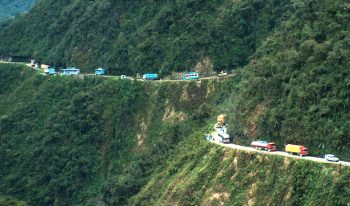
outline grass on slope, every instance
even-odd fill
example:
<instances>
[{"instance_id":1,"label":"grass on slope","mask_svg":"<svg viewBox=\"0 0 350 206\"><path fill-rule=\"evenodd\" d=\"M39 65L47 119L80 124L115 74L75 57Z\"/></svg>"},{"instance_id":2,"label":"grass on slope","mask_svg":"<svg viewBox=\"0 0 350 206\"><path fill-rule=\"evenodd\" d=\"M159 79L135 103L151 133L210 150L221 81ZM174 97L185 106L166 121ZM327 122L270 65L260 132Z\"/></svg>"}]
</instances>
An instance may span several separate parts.
<instances>
[{"instance_id":1,"label":"grass on slope","mask_svg":"<svg viewBox=\"0 0 350 206\"><path fill-rule=\"evenodd\" d=\"M202 133L198 133L182 143L165 167L158 171L141 191L141 192L132 198L130 205L237 205L348 205L350 195L350 184L348 180L350 176L350 168L336 165L324 164L284 157L249 153L213 145L204 141Z\"/></svg>"},{"instance_id":2,"label":"grass on slope","mask_svg":"<svg viewBox=\"0 0 350 206\"><path fill-rule=\"evenodd\" d=\"M226 85L216 81L188 82L161 84L155 84L147 82L112 80L95 77L76 78L57 76L52 77L40 75L23 66L10 64L0 64L0 71L0 169L0 192L24 200L32 205L97 204L104 202L111 205L125 205L131 195L136 194L149 179L157 168L165 163L177 144L201 127L216 112L213 106L222 94L221 85Z\"/></svg>"}]
</instances>

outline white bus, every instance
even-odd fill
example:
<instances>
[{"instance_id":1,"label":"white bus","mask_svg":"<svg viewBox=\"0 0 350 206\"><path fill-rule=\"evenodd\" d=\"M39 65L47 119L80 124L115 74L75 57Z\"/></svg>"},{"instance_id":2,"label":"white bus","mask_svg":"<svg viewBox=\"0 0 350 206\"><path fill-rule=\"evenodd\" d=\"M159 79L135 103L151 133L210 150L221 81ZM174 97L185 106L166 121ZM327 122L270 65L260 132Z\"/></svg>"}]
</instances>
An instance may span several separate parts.
<instances>
[{"instance_id":1,"label":"white bus","mask_svg":"<svg viewBox=\"0 0 350 206\"><path fill-rule=\"evenodd\" d=\"M79 75L80 73L80 69L78 69L74 67L69 67L65 69L62 69L61 75L68 75L66 76L75 75Z\"/></svg>"}]
</instances>

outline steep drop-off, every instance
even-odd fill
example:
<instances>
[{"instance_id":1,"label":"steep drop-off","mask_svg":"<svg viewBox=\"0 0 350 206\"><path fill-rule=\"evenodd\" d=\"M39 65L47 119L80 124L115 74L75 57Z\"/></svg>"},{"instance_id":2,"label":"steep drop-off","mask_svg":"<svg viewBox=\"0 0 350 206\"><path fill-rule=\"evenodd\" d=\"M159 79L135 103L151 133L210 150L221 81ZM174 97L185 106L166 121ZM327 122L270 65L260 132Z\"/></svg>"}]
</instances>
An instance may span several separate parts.
<instances>
[{"instance_id":1,"label":"steep drop-off","mask_svg":"<svg viewBox=\"0 0 350 206\"><path fill-rule=\"evenodd\" d=\"M214 115L225 109L232 100L226 95L236 93L239 77L222 81L210 81L173 83L149 82L136 82L125 80L116 80L92 77L78 78L41 76L22 66L5 64L0 66L1 87L0 92L0 184L0 196L9 195L25 201L30 205L258 205L306 205L346 205L350 199L350 169L345 167L275 156L248 153L215 146L205 141L203 134L211 130ZM25 204L11 198L2 198L1 201Z\"/></svg>"},{"instance_id":2,"label":"steep drop-off","mask_svg":"<svg viewBox=\"0 0 350 206\"><path fill-rule=\"evenodd\" d=\"M115 205L124 205L129 197L137 193L159 166L165 164L172 151L185 138L207 126L205 122L216 112L212 105L218 104L222 96L221 85L228 85L231 80L224 84L217 81L208 81L180 83L153 83L123 80L116 80L93 77L86 77L82 79L57 76L53 77L39 75L22 66L1 64L0 83L0 195L9 195L26 201L31 205L68 205L87 204L91 202L104 202Z\"/></svg>"},{"instance_id":3,"label":"steep drop-off","mask_svg":"<svg viewBox=\"0 0 350 206\"><path fill-rule=\"evenodd\" d=\"M202 140L198 144L199 134L182 143L165 167L159 170L143 188L141 192L131 199L130 205L201 205L214 206L225 205L229 206L236 205L273 205L288 206L311 205L323 206L328 205L340 205L347 206L350 200L350 168L348 167L317 163L309 161L271 155L264 155L229 149L213 145Z\"/></svg>"},{"instance_id":4,"label":"steep drop-off","mask_svg":"<svg viewBox=\"0 0 350 206\"><path fill-rule=\"evenodd\" d=\"M289 143L306 145L314 155L321 155L327 153L334 153L350 161L350 62L349 58L350 50L350 3L345 0L330 1L323 0L321 1L295 1L296 13L287 21L272 35L265 40L253 56L249 65L244 68L245 72L240 88L240 94L236 102L237 106L232 112L235 116L233 132L245 133L251 139L266 138L277 142L280 148Z\"/></svg>"},{"instance_id":5,"label":"steep drop-off","mask_svg":"<svg viewBox=\"0 0 350 206\"><path fill-rule=\"evenodd\" d=\"M350 112L349 36L350 6L347 0L237 1L163 1L131 2L81 1L40 1L31 13L12 22L0 35L0 54L5 55L32 56L44 62L60 65L75 64L86 68L99 65L109 67L113 73L133 73L155 70L164 73L193 66L200 62L207 65L214 64L214 69L230 69L246 65L234 78L225 81L166 83L155 83L120 81L89 77L85 79L41 76L17 66L3 65L0 74L0 196L9 195L33 205L155 205L236 204L263 204L320 205L347 205L349 201L349 168L278 157L256 155L223 149L207 144L202 138L212 125L216 114L227 113L230 134L237 143L248 145L252 139L275 140L280 150L287 143L304 144L314 156L332 152L344 159L350 160Z\"/></svg>"}]
</instances>

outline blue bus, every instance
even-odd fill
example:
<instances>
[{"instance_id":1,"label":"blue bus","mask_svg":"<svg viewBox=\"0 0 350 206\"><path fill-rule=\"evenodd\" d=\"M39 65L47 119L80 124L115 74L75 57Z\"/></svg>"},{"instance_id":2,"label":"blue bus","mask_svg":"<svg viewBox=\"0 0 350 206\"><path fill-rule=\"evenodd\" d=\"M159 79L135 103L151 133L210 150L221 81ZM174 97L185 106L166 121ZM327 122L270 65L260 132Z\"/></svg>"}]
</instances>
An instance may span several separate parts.
<instances>
[{"instance_id":1,"label":"blue bus","mask_svg":"<svg viewBox=\"0 0 350 206\"><path fill-rule=\"evenodd\" d=\"M65 69L62 69L61 75L67 75L65 76L75 75L79 75L80 73L80 69L78 69L75 67L69 67Z\"/></svg>"},{"instance_id":2,"label":"blue bus","mask_svg":"<svg viewBox=\"0 0 350 206\"><path fill-rule=\"evenodd\" d=\"M146 73L148 74L144 74L143 77L144 80L155 80L159 79L159 75L154 73Z\"/></svg>"},{"instance_id":3,"label":"blue bus","mask_svg":"<svg viewBox=\"0 0 350 206\"><path fill-rule=\"evenodd\" d=\"M95 69L95 75L105 75L106 74L106 70L102 68L97 68L99 69Z\"/></svg>"},{"instance_id":4,"label":"blue bus","mask_svg":"<svg viewBox=\"0 0 350 206\"><path fill-rule=\"evenodd\" d=\"M185 74L184 73L183 80L195 80L199 79L199 73L197 72L189 72Z\"/></svg>"}]
</instances>

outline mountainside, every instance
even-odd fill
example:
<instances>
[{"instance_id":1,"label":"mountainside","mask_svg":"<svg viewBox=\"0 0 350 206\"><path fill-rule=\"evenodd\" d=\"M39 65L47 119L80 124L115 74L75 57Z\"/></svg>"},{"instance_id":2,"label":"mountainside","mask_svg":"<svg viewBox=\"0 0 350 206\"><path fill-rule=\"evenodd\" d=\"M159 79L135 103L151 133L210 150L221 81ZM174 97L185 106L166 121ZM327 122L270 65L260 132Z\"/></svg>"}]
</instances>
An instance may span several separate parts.
<instances>
[{"instance_id":1,"label":"mountainside","mask_svg":"<svg viewBox=\"0 0 350 206\"><path fill-rule=\"evenodd\" d=\"M308 161L270 155L262 155L227 149L202 142L198 144L198 136L181 145L177 152L167 165L156 173L142 190L142 191L132 198L129 205L196 205L213 206L226 205L230 206L237 205L271 205L286 206L309 205L348 205L350 198L350 167L345 167L315 163Z\"/></svg>"},{"instance_id":2,"label":"mountainside","mask_svg":"<svg viewBox=\"0 0 350 206\"><path fill-rule=\"evenodd\" d=\"M30 205L85 205L89 202L102 201L115 205L122 205L146 183L158 166L164 164L174 148L191 134L207 127L205 121L215 113L214 106L223 94L220 90L221 86L218 81L159 84L136 82L125 80L107 80L103 78L87 77L83 80L76 78L42 76L34 73L27 68L15 65L0 64L0 169L0 195L10 195L25 201ZM224 90L230 92L229 87Z\"/></svg>"},{"instance_id":3,"label":"mountainside","mask_svg":"<svg viewBox=\"0 0 350 206\"><path fill-rule=\"evenodd\" d=\"M33 5L35 1L36 0L0 0L0 21L6 20L11 18L20 13L22 13L28 11Z\"/></svg>"},{"instance_id":4,"label":"mountainside","mask_svg":"<svg viewBox=\"0 0 350 206\"><path fill-rule=\"evenodd\" d=\"M215 69L236 69L234 75L228 78L187 82L154 81L150 82L121 80L91 76L76 78L40 75L23 66L12 64L0 64L0 201L32 205L261 205L347 205L350 201L350 171L347 167L225 149L205 142L203 135L210 132L218 114L227 114L229 133L235 143L245 146L258 139L276 142L279 151L288 143L305 145L314 157L333 152L343 160L350 160L350 60L350 3L346 0L256 0L228 1L224 0L206 1L120 1L49 0L38 2L31 12L22 17L18 17L0 32L0 56L32 56L44 62L59 65L76 65L86 69L98 66L107 66L111 73L130 73L158 71L164 74L197 66L200 71Z\"/></svg>"},{"instance_id":5,"label":"mountainside","mask_svg":"<svg viewBox=\"0 0 350 206\"><path fill-rule=\"evenodd\" d=\"M182 71L202 64L209 70L212 64L215 70L232 70L247 64L249 56L253 54L261 41L267 37L281 21L289 17L293 8L290 0L265 1L248 0L242 1L216 0L212 1L186 1L182 0L174 1L113 1L109 0L97 1L85 1L48 0L39 1L29 14L23 17L19 17L0 33L0 56L25 56L32 57L45 63L61 66L75 65L87 70L98 66L107 67L111 73L141 73L153 71L165 74L175 71Z\"/></svg>"},{"instance_id":6,"label":"mountainside","mask_svg":"<svg viewBox=\"0 0 350 206\"><path fill-rule=\"evenodd\" d=\"M235 122L240 123L233 125L235 132L240 131L253 138L259 138L264 137L277 142L281 148L288 143L296 143L306 145L312 150L314 155L320 155L326 153L336 153L349 160L350 156L350 62L349 58L350 50L350 3L344 0L330 1L295 1L296 13L278 29L275 33L267 38L262 45L252 57L250 63L245 69L244 79L240 86L240 96L237 100L237 106L233 111Z\"/></svg>"},{"instance_id":7,"label":"mountainside","mask_svg":"<svg viewBox=\"0 0 350 206\"><path fill-rule=\"evenodd\" d=\"M213 81L170 83L157 83L137 82L90 77L82 79L65 77L52 77L35 74L23 66L0 64L0 77L1 81L0 100L0 167L0 195L10 195L25 201L30 205L218 205L255 205L262 202L268 205L276 203L283 205L302 205L306 203L321 205L347 205L350 193L350 171L348 167L316 163L282 157L249 153L227 149L212 145L204 141L203 134L212 130L214 115L228 107L233 102L226 94L237 94L239 77L221 82ZM244 141L244 137L236 136L236 141ZM16 201L8 198L2 201Z\"/></svg>"}]
</instances>

